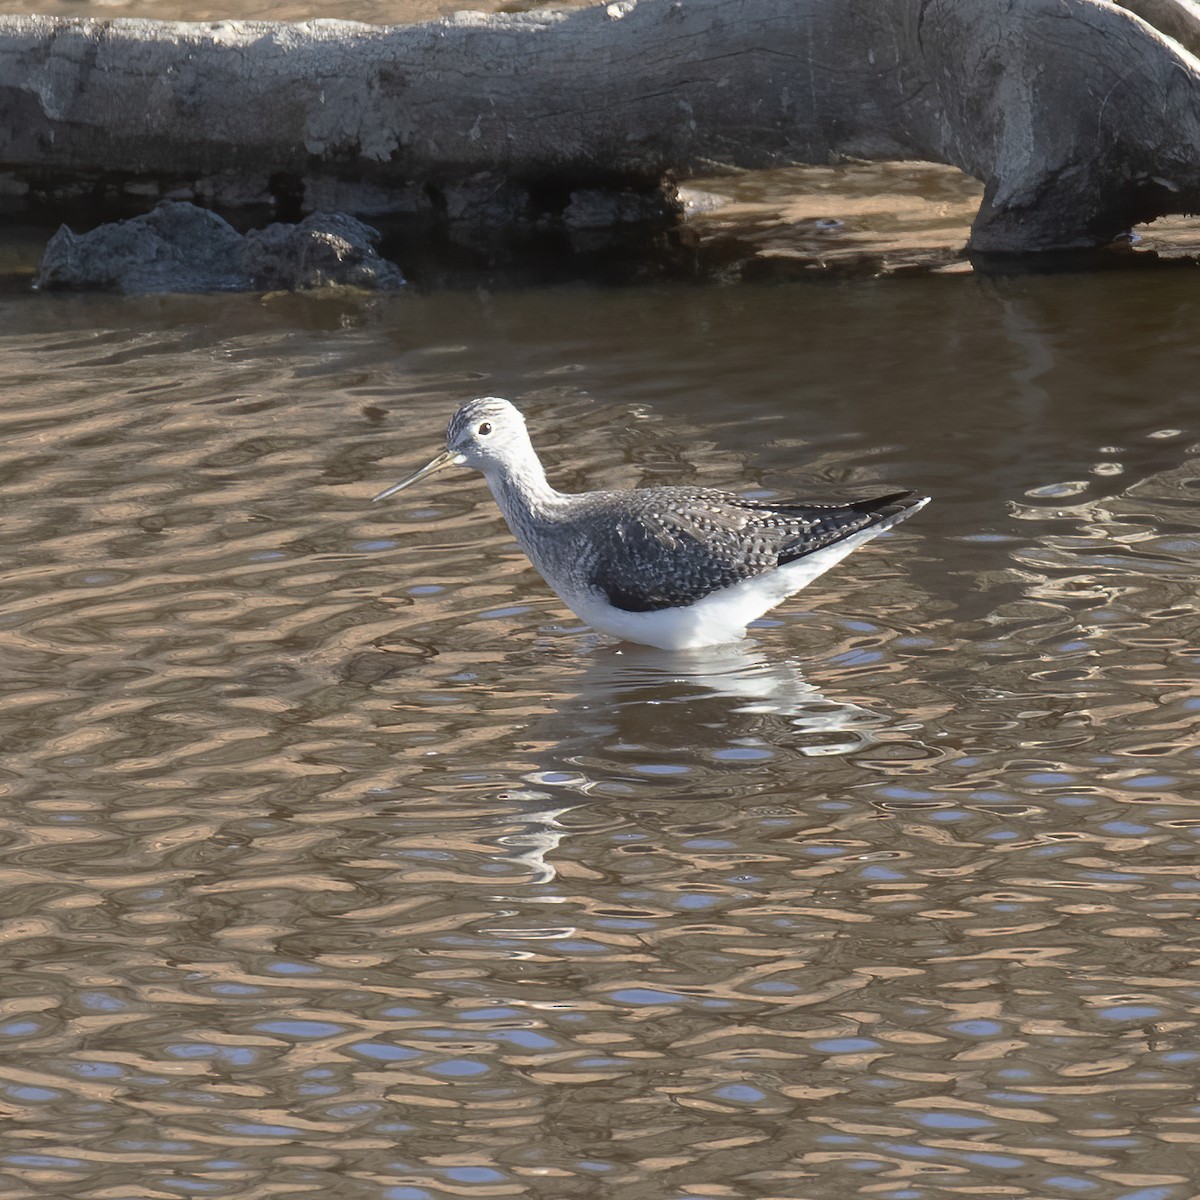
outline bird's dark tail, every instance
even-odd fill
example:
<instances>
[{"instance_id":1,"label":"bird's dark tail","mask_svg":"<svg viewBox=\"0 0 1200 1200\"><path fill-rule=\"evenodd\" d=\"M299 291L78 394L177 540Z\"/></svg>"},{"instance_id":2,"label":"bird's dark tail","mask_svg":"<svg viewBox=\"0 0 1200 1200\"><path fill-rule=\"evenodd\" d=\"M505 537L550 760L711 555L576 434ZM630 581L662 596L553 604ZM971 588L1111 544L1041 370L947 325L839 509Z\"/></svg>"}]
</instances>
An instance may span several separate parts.
<instances>
[{"instance_id":1,"label":"bird's dark tail","mask_svg":"<svg viewBox=\"0 0 1200 1200\"><path fill-rule=\"evenodd\" d=\"M781 555L779 560L782 565L852 538L862 542L893 527L918 511L928 503L930 498L911 491L902 491L874 498L828 507L822 533L815 541L811 538Z\"/></svg>"},{"instance_id":2,"label":"bird's dark tail","mask_svg":"<svg viewBox=\"0 0 1200 1200\"><path fill-rule=\"evenodd\" d=\"M929 502L930 497L921 495L913 491L902 491L871 499L852 502L848 507L857 512L871 518L858 528L863 529L872 529L881 532L891 528L915 513Z\"/></svg>"},{"instance_id":3,"label":"bird's dark tail","mask_svg":"<svg viewBox=\"0 0 1200 1200\"><path fill-rule=\"evenodd\" d=\"M870 499L850 502L847 507L862 514L879 514L884 517L901 512L907 512L928 502L929 497L920 496L915 492L906 490Z\"/></svg>"}]
</instances>

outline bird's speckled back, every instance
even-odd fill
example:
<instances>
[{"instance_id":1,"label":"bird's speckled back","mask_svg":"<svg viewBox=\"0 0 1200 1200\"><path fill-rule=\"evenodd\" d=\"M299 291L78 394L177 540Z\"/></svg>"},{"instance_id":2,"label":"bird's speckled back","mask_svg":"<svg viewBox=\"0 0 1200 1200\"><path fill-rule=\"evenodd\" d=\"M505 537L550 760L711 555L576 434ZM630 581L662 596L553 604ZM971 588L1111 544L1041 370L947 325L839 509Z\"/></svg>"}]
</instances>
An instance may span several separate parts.
<instances>
[{"instance_id":1,"label":"bird's speckled back","mask_svg":"<svg viewBox=\"0 0 1200 1200\"><path fill-rule=\"evenodd\" d=\"M773 505L714 490L668 487L565 496L542 513L521 513L509 524L536 566L548 578L567 581L572 588L600 591L614 606L630 611L650 611L689 604L719 589L775 569L909 507L909 493L842 505Z\"/></svg>"}]
</instances>

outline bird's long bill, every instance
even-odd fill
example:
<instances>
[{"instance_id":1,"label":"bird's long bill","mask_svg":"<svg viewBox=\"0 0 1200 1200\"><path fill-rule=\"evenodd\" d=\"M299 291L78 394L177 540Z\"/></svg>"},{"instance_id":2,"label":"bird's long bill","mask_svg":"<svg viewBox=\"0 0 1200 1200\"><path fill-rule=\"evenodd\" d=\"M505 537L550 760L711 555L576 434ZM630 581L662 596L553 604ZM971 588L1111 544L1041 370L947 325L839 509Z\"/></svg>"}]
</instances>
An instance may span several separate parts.
<instances>
[{"instance_id":1,"label":"bird's long bill","mask_svg":"<svg viewBox=\"0 0 1200 1200\"><path fill-rule=\"evenodd\" d=\"M374 496L371 501L379 501L387 498L450 465L459 465L465 461L462 455L453 451L445 450L425 466L410 476L391 486Z\"/></svg>"}]
</instances>

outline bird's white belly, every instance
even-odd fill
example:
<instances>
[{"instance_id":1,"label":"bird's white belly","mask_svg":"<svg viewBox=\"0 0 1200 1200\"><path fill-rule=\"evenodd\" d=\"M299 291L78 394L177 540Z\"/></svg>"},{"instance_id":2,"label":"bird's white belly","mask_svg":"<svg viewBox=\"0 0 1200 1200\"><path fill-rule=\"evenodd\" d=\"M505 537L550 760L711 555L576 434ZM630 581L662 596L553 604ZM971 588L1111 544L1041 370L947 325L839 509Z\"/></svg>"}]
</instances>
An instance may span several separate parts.
<instances>
[{"instance_id":1,"label":"bird's white belly","mask_svg":"<svg viewBox=\"0 0 1200 1200\"><path fill-rule=\"evenodd\" d=\"M862 531L782 567L714 592L690 605L647 612L632 612L614 607L599 593L558 591L561 599L581 620L598 631L629 641L669 650L687 649L731 643L742 638L748 624L803 587L883 530L877 527Z\"/></svg>"},{"instance_id":2,"label":"bird's white belly","mask_svg":"<svg viewBox=\"0 0 1200 1200\"><path fill-rule=\"evenodd\" d=\"M768 609L773 601L763 604L743 583L713 594L691 605L646 612L631 612L611 606L600 595L575 595L563 597L565 603L588 625L596 630L630 642L671 650L726 644L744 636L747 624Z\"/></svg>"}]
</instances>

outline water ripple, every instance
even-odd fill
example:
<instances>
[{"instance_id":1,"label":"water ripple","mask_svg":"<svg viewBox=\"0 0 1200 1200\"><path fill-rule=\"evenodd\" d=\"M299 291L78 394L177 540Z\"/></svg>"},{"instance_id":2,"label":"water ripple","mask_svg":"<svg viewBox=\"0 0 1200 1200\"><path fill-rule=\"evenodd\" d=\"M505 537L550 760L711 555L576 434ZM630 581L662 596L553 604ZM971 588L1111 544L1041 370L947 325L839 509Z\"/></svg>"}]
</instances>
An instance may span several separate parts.
<instances>
[{"instance_id":1,"label":"water ripple","mask_svg":"<svg viewBox=\"0 0 1200 1200\"><path fill-rule=\"evenodd\" d=\"M425 1200L471 1195L876 1196L900 1200L967 1194L1183 1200L1192 1193L1199 992L1191 933L1197 902L1196 480L1189 381L1165 354L1136 412L1092 374L1105 346L1033 357L1066 373L1059 409L1039 407L1029 341L1074 318L1060 278L1000 297L945 281L912 301L904 331L877 320L892 303L876 286L787 295L813 327L798 360L778 291L404 298L403 306L272 307L253 301L10 300L5 334L4 480L0 804L1 1091L10 1131L0 1158L12 1195L340 1195ZM562 479L725 483L746 470L770 493L801 459L823 485L863 486L881 472L942 488L938 505L763 624L747 646L686 659L602 643L565 614L520 557L477 484L463 479L376 512L364 500L393 467L425 461L460 393L514 389L549 436ZM850 373L883 371L859 401L822 402L791 420L794 382L829 398ZM949 462L940 371L964 382L962 464ZM847 346L846 328L878 328L878 367ZM920 379L897 406L892 356ZM714 363L713 323L739 332ZM1186 349L1191 299L1180 296L1176 329ZM914 328L945 355L913 357Z\"/></svg>"}]
</instances>

